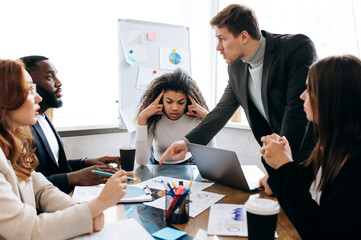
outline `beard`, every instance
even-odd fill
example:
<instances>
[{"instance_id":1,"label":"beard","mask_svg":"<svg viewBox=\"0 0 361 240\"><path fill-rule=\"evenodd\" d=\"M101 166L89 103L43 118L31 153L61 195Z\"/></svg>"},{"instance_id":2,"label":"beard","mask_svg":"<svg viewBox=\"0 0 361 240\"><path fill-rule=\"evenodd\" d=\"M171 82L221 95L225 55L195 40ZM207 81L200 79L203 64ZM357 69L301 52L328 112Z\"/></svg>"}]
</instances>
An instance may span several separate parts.
<instances>
[{"instance_id":1,"label":"beard","mask_svg":"<svg viewBox=\"0 0 361 240\"><path fill-rule=\"evenodd\" d=\"M62 107L63 103L61 99L57 99L56 95L57 91L53 93L46 90L40 87L38 87L39 94L43 99L39 104L42 110L43 109L54 108L58 108Z\"/></svg>"}]
</instances>

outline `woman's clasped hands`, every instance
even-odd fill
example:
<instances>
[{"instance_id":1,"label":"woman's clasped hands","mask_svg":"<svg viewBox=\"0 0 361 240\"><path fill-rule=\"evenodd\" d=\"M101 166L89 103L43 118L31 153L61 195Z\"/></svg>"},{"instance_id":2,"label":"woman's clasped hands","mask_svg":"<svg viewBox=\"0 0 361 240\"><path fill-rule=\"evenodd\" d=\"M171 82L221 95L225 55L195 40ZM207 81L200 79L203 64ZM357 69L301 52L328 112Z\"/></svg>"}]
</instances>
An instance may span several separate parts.
<instances>
[{"instance_id":1,"label":"woman's clasped hands","mask_svg":"<svg viewBox=\"0 0 361 240\"><path fill-rule=\"evenodd\" d=\"M291 149L289 143L285 136L281 137L276 134L271 134L273 135L268 135L261 138L261 140L263 143L262 147L261 147L260 151L264 159L268 165L275 169L277 169L283 165L289 162L293 162Z\"/></svg>"}]
</instances>

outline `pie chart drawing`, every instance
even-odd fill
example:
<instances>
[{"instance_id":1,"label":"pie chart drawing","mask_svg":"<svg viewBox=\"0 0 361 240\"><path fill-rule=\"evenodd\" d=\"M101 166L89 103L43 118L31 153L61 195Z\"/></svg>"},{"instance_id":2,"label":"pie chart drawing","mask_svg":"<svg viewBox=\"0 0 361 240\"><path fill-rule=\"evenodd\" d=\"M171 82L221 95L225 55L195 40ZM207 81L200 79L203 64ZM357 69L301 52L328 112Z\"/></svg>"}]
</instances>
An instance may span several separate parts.
<instances>
[{"instance_id":1,"label":"pie chart drawing","mask_svg":"<svg viewBox=\"0 0 361 240\"><path fill-rule=\"evenodd\" d=\"M178 53L174 52L172 52L169 56L169 60L171 64L176 65L178 65L181 61L181 57Z\"/></svg>"}]
</instances>

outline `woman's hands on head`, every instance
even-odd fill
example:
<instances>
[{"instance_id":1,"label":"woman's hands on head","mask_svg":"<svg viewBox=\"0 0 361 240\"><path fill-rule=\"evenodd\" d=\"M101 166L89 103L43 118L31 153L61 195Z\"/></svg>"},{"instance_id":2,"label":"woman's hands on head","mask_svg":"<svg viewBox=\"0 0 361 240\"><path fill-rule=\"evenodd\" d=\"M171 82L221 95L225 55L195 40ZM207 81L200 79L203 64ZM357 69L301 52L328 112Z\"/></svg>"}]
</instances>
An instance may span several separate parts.
<instances>
[{"instance_id":1,"label":"woman's hands on head","mask_svg":"<svg viewBox=\"0 0 361 240\"><path fill-rule=\"evenodd\" d=\"M146 127L148 118L154 115L161 115L163 112L163 104L160 104L160 100L161 100L164 94L164 90L162 90L162 91L154 101L139 114L138 119L138 124Z\"/></svg>"},{"instance_id":2,"label":"woman's hands on head","mask_svg":"<svg viewBox=\"0 0 361 240\"><path fill-rule=\"evenodd\" d=\"M276 169L285 164L292 161L292 154L291 149L287 140L286 137L281 137L276 134L271 134L273 135L268 135L261 138L261 140L263 143L262 147L261 147L260 151L267 164L273 168Z\"/></svg>"},{"instance_id":3,"label":"woman's hands on head","mask_svg":"<svg viewBox=\"0 0 361 240\"><path fill-rule=\"evenodd\" d=\"M199 118L204 119L208 113L208 111L201 106L189 95L188 96L192 104L190 105L188 105L188 112L186 114L190 116L194 116Z\"/></svg>"}]
</instances>

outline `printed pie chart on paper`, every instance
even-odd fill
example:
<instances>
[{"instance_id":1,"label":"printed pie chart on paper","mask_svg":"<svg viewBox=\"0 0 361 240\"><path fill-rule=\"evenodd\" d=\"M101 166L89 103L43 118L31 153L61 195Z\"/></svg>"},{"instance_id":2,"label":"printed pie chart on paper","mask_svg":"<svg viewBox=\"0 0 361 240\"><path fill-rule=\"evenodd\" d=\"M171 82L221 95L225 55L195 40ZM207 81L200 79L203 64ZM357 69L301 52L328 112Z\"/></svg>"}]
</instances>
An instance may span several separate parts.
<instances>
[{"instance_id":1,"label":"printed pie chart on paper","mask_svg":"<svg viewBox=\"0 0 361 240\"><path fill-rule=\"evenodd\" d=\"M135 198L141 196L145 194L143 189L141 188L131 186L127 186L127 191L125 197L126 198Z\"/></svg>"},{"instance_id":2,"label":"printed pie chart on paper","mask_svg":"<svg viewBox=\"0 0 361 240\"><path fill-rule=\"evenodd\" d=\"M169 61L174 65L178 65L181 61L181 57L178 53L174 52L172 52L169 56Z\"/></svg>"}]
</instances>

